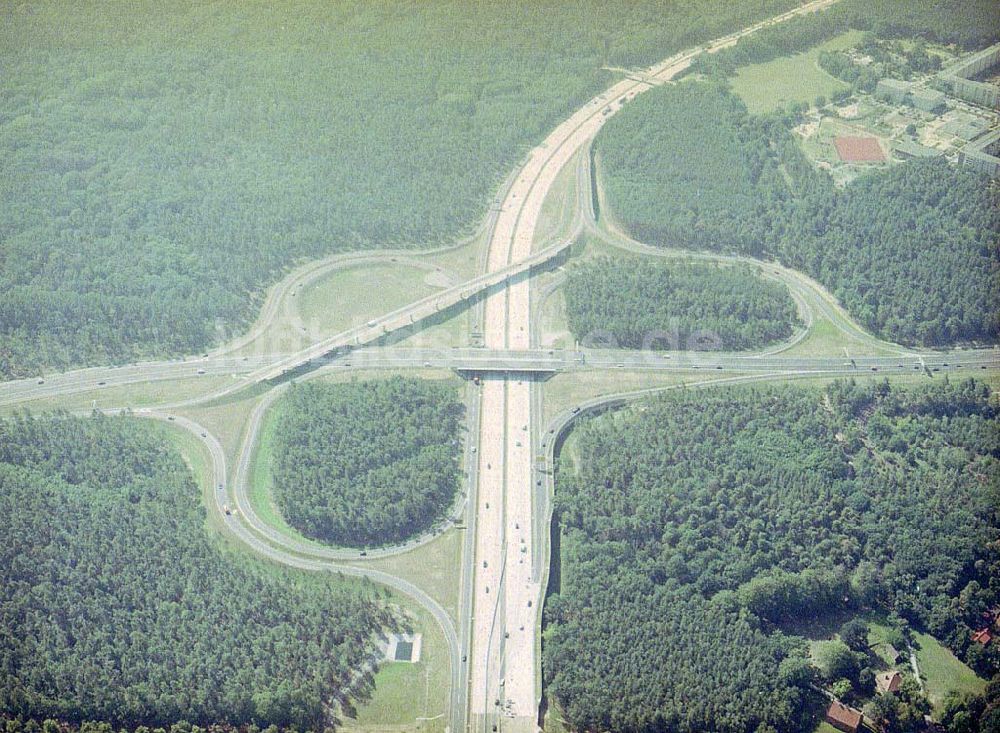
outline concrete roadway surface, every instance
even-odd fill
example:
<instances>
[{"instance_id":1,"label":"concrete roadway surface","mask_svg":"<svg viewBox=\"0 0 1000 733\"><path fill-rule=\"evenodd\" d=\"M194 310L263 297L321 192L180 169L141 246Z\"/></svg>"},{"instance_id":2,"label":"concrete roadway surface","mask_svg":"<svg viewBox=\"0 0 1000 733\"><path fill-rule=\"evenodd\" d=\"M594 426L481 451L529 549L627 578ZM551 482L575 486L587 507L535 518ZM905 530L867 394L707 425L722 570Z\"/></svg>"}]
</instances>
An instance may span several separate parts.
<instances>
[{"instance_id":1,"label":"concrete roadway surface","mask_svg":"<svg viewBox=\"0 0 1000 733\"><path fill-rule=\"evenodd\" d=\"M530 564L513 567L511 544L523 545L528 558L535 555L529 543L536 536L530 525L522 530L527 539L522 541L520 523L532 523L531 462L510 446L522 421L529 435L532 428L532 392L529 386L508 376L503 390L490 384L483 391L481 445L492 439L502 443L506 460L502 476L480 472L479 505L483 512L477 532L485 538L477 541L474 561L474 632L471 644L474 665L470 681L470 711L473 726L498 730L501 725L517 730L536 729L540 690L534 628L522 625L521 606L540 599L540 587L532 583ZM492 272L530 255L540 208L559 171L597 132L615 110L651 84L627 80L616 84L572 115L532 151L505 198L488 248L487 269ZM487 348L523 350L530 347L530 291L527 282L519 282L489 296L485 306L484 333ZM675 56L650 69L647 76L657 82L666 81L686 68L702 48ZM818 0L802 8L714 42L707 50L717 50L758 28L830 4L831 0ZM504 601L489 597L490 583L504 584ZM505 517L495 517L494 502L501 498ZM502 618L503 637L497 640L497 618ZM490 561L496 562L499 551L503 566L490 570ZM522 576L517 569L527 567L527 574ZM530 628L530 634L514 633ZM499 670L494 663L499 654Z\"/></svg>"},{"instance_id":2,"label":"concrete roadway surface","mask_svg":"<svg viewBox=\"0 0 1000 733\"><path fill-rule=\"evenodd\" d=\"M143 362L115 367L92 367L39 377L15 380L0 383L0 405L4 405L101 388L204 376L218 376L243 375L272 363L282 355L264 354L259 356L191 357L176 360Z\"/></svg>"},{"instance_id":3,"label":"concrete roadway surface","mask_svg":"<svg viewBox=\"0 0 1000 733\"><path fill-rule=\"evenodd\" d=\"M549 372L588 368L622 368L660 371L716 368L743 371L807 370L829 371L839 369L845 373L868 369L887 370L927 368L947 371L955 369L1000 368L1000 352L997 348L963 349L948 352L910 351L894 356L856 356L852 365L849 357L786 357L776 351L772 353L695 351L635 351L604 349L552 350L535 348L522 350L464 348L454 349L384 348L370 347L328 359L317 372L330 369L441 368L463 371L496 371ZM134 384L207 376L239 376L272 360L270 356L248 358L212 357L180 361L143 363L115 368L97 367L58 374L41 379L20 379L0 384L0 406ZM214 397L214 393L187 402L193 404Z\"/></svg>"},{"instance_id":4,"label":"concrete roadway surface","mask_svg":"<svg viewBox=\"0 0 1000 733\"><path fill-rule=\"evenodd\" d=\"M654 371L672 371L718 369L746 372L805 371L854 373L869 370L895 372L902 369L917 371L927 368L943 371L1000 367L1000 348L967 349L948 352L913 352L897 355L871 356L787 356L767 353L706 351L644 351L617 349L531 349L519 350L460 348L395 349L390 347L360 350L331 361L324 370L434 367L451 369L461 372L489 372L523 374L534 372L550 373L587 369L620 369Z\"/></svg>"}]
</instances>

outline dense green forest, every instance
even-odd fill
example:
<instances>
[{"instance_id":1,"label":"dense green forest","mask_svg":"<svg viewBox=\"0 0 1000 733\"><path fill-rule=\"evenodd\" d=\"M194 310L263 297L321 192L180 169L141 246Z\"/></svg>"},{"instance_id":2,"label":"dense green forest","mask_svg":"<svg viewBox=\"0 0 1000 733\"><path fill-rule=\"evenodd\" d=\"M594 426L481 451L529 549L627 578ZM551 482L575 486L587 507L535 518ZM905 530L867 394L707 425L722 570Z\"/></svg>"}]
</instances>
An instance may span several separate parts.
<instances>
[{"instance_id":1,"label":"dense green forest","mask_svg":"<svg viewBox=\"0 0 1000 733\"><path fill-rule=\"evenodd\" d=\"M839 0L836 4L821 12L798 17L743 38L731 47L710 55L703 55L694 60L689 73L730 74L739 66L769 61L775 58L805 51L821 42L852 29L866 31L875 39L914 39L945 44L955 44L967 50L986 46L1000 38L1000 8L994 0L952 0L944 2L928 2L924 0L883 0L875 4L869 0Z\"/></svg>"},{"instance_id":2,"label":"dense green forest","mask_svg":"<svg viewBox=\"0 0 1000 733\"><path fill-rule=\"evenodd\" d=\"M9 715L74 721L99 720L119 725L169 725L175 722L280 725L321 730L326 720L325 707L372 649L374 633L393 622L386 604L373 590L293 573L278 576L253 561L222 551L208 535L199 491L181 457L169 447L160 429L131 418L73 418L62 415L49 418L19 417L0 421L0 537L0 710Z\"/></svg>"},{"instance_id":3,"label":"dense green forest","mask_svg":"<svg viewBox=\"0 0 1000 733\"><path fill-rule=\"evenodd\" d=\"M0 325L0 377L20 376L73 364L123 362L141 355L193 353L246 327L260 301L262 289L298 260L350 249L444 244L474 227L502 179L532 143L611 78L604 66L648 62L796 4L794 0L761 0L748 4L698 0L463 3L458 0L306 3L289 0L267 4L85 0L72 5L49 0L5 5L0 26Z\"/></svg>"},{"instance_id":4,"label":"dense green forest","mask_svg":"<svg viewBox=\"0 0 1000 733\"><path fill-rule=\"evenodd\" d=\"M732 350L756 349L791 336L797 318L795 305L785 286L763 278L748 266L718 266L695 263L670 263L645 260L600 258L586 262L570 270L564 288L569 328L578 340L609 341L623 348L717 349Z\"/></svg>"},{"instance_id":5,"label":"dense green forest","mask_svg":"<svg viewBox=\"0 0 1000 733\"><path fill-rule=\"evenodd\" d=\"M397 377L391 379L345 384L308 383L294 386L281 403L272 468L275 501L286 521L307 536L338 545L362 546L398 543L426 529L443 516L453 500L459 483L459 425L464 409L453 384Z\"/></svg>"},{"instance_id":6,"label":"dense green forest","mask_svg":"<svg viewBox=\"0 0 1000 733\"><path fill-rule=\"evenodd\" d=\"M827 174L814 169L798 148L782 118L749 116L740 100L718 83L689 82L648 92L608 122L597 139L603 185L611 208L633 236L650 243L772 257L810 274L826 285L863 324L883 337L902 343L935 346L970 340L998 340L1000 320L995 305L1000 299L1000 195L988 178L940 160L914 161L864 176L844 189L836 188Z\"/></svg>"},{"instance_id":7,"label":"dense green forest","mask_svg":"<svg viewBox=\"0 0 1000 733\"><path fill-rule=\"evenodd\" d=\"M983 606L1000 600L1000 438L996 432L997 401L985 385L971 381L905 388L838 382L825 390L760 387L675 392L650 401L641 409L601 416L574 429L576 469L563 462L557 475L556 515L561 533L561 587L547 602L543 650L546 682L576 730L781 731L812 730L807 718L816 699L808 687L813 675L805 665L802 639L781 632L782 623L857 608L885 608L947 642L985 677L996 673L1000 658L969 641L969 625L978 623Z\"/></svg>"}]
</instances>

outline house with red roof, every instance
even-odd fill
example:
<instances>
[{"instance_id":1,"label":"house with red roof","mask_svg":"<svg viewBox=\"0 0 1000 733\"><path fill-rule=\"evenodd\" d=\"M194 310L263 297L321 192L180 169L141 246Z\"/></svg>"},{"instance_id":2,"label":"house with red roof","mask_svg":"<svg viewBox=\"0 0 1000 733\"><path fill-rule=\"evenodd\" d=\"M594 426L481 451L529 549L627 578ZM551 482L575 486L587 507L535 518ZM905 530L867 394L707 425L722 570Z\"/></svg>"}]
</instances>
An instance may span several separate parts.
<instances>
[{"instance_id":1,"label":"house with red roof","mask_svg":"<svg viewBox=\"0 0 1000 733\"><path fill-rule=\"evenodd\" d=\"M834 700L830 705L826 713L825 718L826 722L844 733L858 733L863 723L863 715L860 711L845 705L839 701Z\"/></svg>"},{"instance_id":2,"label":"house with red roof","mask_svg":"<svg viewBox=\"0 0 1000 733\"><path fill-rule=\"evenodd\" d=\"M984 646L988 645L993 640L993 636L989 628L984 628L974 632L972 635L972 641Z\"/></svg>"}]
</instances>

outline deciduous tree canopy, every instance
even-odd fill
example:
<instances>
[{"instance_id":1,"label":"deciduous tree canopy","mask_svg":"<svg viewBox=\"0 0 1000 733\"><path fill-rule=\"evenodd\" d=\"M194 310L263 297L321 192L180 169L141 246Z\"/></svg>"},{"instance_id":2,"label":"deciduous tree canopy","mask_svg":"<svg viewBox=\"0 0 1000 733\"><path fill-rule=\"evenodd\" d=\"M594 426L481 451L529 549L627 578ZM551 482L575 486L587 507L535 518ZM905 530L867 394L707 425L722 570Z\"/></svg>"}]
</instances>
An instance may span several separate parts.
<instances>
[{"instance_id":1,"label":"deciduous tree canopy","mask_svg":"<svg viewBox=\"0 0 1000 733\"><path fill-rule=\"evenodd\" d=\"M62 2L43 2L6 8L0 34L0 344L0 377L73 364L119 362L141 355L195 352L248 325L264 287L295 261L353 249L441 245L470 230L484 214L496 188L530 145L611 78L602 67L644 63L796 5L796 0L762 0L748 5L720 0L583 0L573 3L524 1L468 3L459 0L301 3L112 2L85 0L68 12Z\"/></svg>"},{"instance_id":2,"label":"deciduous tree canopy","mask_svg":"<svg viewBox=\"0 0 1000 733\"><path fill-rule=\"evenodd\" d=\"M927 2L923 0L886 0L876 3L865 0L841 0L821 12L805 14L744 37L731 47L695 58L691 68L692 72L728 75L739 66L765 62L783 56L804 51L834 36L852 29L861 30L883 39L917 39L945 44L955 44L966 49L973 49L988 45L1000 37L1000 10L994 0L949 0L942 2Z\"/></svg>"}]
</instances>

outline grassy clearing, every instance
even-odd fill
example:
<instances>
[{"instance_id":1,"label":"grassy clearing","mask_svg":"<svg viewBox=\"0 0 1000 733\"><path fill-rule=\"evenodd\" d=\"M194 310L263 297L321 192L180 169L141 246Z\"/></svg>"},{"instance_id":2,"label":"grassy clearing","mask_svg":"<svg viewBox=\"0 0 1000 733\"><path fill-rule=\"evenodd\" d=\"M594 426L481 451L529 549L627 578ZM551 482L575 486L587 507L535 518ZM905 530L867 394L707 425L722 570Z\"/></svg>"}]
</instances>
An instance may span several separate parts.
<instances>
[{"instance_id":1,"label":"grassy clearing","mask_svg":"<svg viewBox=\"0 0 1000 733\"><path fill-rule=\"evenodd\" d=\"M934 707L938 709L946 695L951 691L973 694L981 693L985 687L986 681L980 678L947 648L929 634L914 631L914 646L920 671L928 698ZM886 643L890 629L881 617L865 617L869 625L869 643L874 646ZM910 668L905 649L898 649L905 656L897 666Z\"/></svg>"},{"instance_id":2,"label":"grassy clearing","mask_svg":"<svg viewBox=\"0 0 1000 733\"><path fill-rule=\"evenodd\" d=\"M810 298L813 315L813 323L805 338L786 350L781 352L783 356L793 357L798 356L812 357L827 356L843 356L847 358L859 356L882 356L899 354L904 348L878 341L874 338L864 340L848 335L815 307L815 298Z\"/></svg>"},{"instance_id":3,"label":"grassy clearing","mask_svg":"<svg viewBox=\"0 0 1000 733\"><path fill-rule=\"evenodd\" d=\"M849 88L847 84L833 77L818 66L818 57L823 51L840 50L854 45L860 40L861 32L853 31L835 37L805 53L779 58L766 63L750 65L739 69L731 83L733 89L743 100L750 112L755 114L770 112L796 102L812 103L819 94L828 97L835 92Z\"/></svg>"},{"instance_id":4,"label":"grassy clearing","mask_svg":"<svg viewBox=\"0 0 1000 733\"><path fill-rule=\"evenodd\" d=\"M542 205L536 224L532 249L536 251L557 238L568 234L576 213L578 192L577 168L581 157L590 154L586 145L568 161L559 172Z\"/></svg>"},{"instance_id":5,"label":"grassy clearing","mask_svg":"<svg viewBox=\"0 0 1000 733\"><path fill-rule=\"evenodd\" d=\"M918 666L924 678L927 696L937 710L947 693L952 690L962 693L979 694L985 689L986 681L980 678L948 649L931 636L923 633L915 633L914 636Z\"/></svg>"},{"instance_id":6,"label":"grassy clearing","mask_svg":"<svg viewBox=\"0 0 1000 733\"><path fill-rule=\"evenodd\" d=\"M218 405L193 407L175 411L180 415L187 417L202 426L218 439L223 448L227 463L228 470L231 472L236 464L241 446L244 433L252 410L259 399L254 398Z\"/></svg>"},{"instance_id":7,"label":"grassy clearing","mask_svg":"<svg viewBox=\"0 0 1000 733\"><path fill-rule=\"evenodd\" d=\"M413 301L431 294L441 288L441 284L429 284L437 280L431 271L399 264L374 264L335 271L329 275L303 287L297 296L297 312L310 337L321 338L364 324L368 320L404 306Z\"/></svg>"},{"instance_id":8,"label":"grassy clearing","mask_svg":"<svg viewBox=\"0 0 1000 733\"><path fill-rule=\"evenodd\" d=\"M693 381L706 378L704 374L696 371L672 372L660 372L624 370L600 370L594 369L556 374L544 384L544 394L543 425L546 425L560 412L584 400L606 394L681 384L685 381Z\"/></svg>"},{"instance_id":9,"label":"grassy clearing","mask_svg":"<svg viewBox=\"0 0 1000 733\"><path fill-rule=\"evenodd\" d=\"M249 483L249 500L259 517L266 523L286 535L302 541L310 541L295 530L284 520L274 501L272 492L273 484L271 468L274 441L282 412L282 404L279 398L263 417L257 446L254 454L248 479Z\"/></svg>"},{"instance_id":10,"label":"grassy clearing","mask_svg":"<svg viewBox=\"0 0 1000 733\"><path fill-rule=\"evenodd\" d=\"M569 349L574 347L575 340L568 327L565 298L562 287L549 294L542 305L540 322L541 330L539 343L543 348L558 349Z\"/></svg>"},{"instance_id":11,"label":"grassy clearing","mask_svg":"<svg viewBox=\"0 0 1000 733\"><path fill-rule=\"evenodd\" d=\"M841 136L884 137L891 133L891 129L875 124L878 115L867 105L861 105L862 113L856 118L849 121L837 119L833 117L823 117L815 133L801 142L803 152L812 160L834 166L833 174L836 181L843 183L850 181L865 171L887 165L883 163L843 163L833 143L833 139Z\"/></svg>"},{"instance_id":12,"label":"grassy clearing","mask_svg":"<svg viewBox=\"0 0 1000 733\"><path fill-rule=\"evenodd\" d=\"M236 352L242 354L281 353L302 349L312 343L363 324L440 290L452 280L453 276L444 270L440 272L395 262L351 264L335 269L311 282L295 288L288 294L275 319L259 337Z\"/></svg>"},{"instance_id":13,"label":"grassy clearing","mask_svg":"<svg viewBox=\"0 0 1000 733\"><path fill-rule=\"evenodd\" d=\"M192 378L164 380L101 388L16 403L11 405L0 407L0 414L22 409L28 409L34 412L59 409L72 411L87 410L92 407L133 409L168 404L206 394L230 385L233 380L231 376L205 376Z\"/></svg>"},{"instance_id":14,"label":"grassy clearing","mask_svg":"<svg viewBox=\"0 0 1000 733\"><path fill-rule=\"evenodd\" d=\"M408 580L418 585L447 611L456 622L458 618L458 597L462 547L466 530L453 528L447 530L436 538L410 551L389 557L353 563L357 566L378 569Z\"/></svg>"},{"instance_id":15,"label":"grassy clearing","mask_svg":"<svg viewBox=\"0 0 1000 733\"><path fill-rule=\"evenodd\" d=\"M483 230L465 244L436 254L421 255L419 259L433 264L463 279L470 279L479 274L480 262L480 257L487 244L488 230Z\"/></svg>"},{"instance_id":16,"label":"grassy clearing","mask_svg":"<svg viewBox=\"0 0 1000 733\"><path fill-rule=\"evenodd\" d=\"M360 733L375 733L409 731L416 733L437 733L445 730L447 723L447 709L450 693L450 665L447 647L442 631L430 615L407 599L397 597L397 601L413 618L413 630L423 633L421 659L415 663L385 662L374 677L374 690L367 700L357 703L351 715L343 719L343 729Z\"/></svg>"},{"instance_id":17,"label":"grassy clearing","mask_svg":"<svg viewBox=\"0 0 1000 733\"><path fill-rule=\"evenodd\" d=\"M820 721L814 730L814 733L840 733L838 730L824 720L820 720Z\"/></svg>"},{"instance_id":18,"label":"grassy clearing","mask_svg":"<svg viewBox=\"0 0 1000 733\"><path fill-rule=\"evenodd\" d=\"M464 346L468 345L471 326L472 311L465 309L438 323L417 327L409 336L399 331L394 337L400 340L394 341L394 345L409 348L447 348Z\"/></svg>"}]
</instances>

